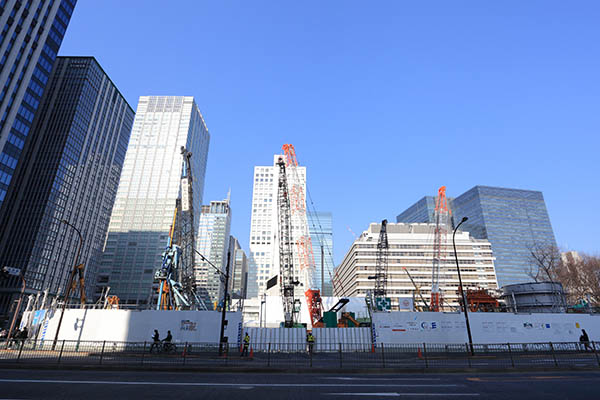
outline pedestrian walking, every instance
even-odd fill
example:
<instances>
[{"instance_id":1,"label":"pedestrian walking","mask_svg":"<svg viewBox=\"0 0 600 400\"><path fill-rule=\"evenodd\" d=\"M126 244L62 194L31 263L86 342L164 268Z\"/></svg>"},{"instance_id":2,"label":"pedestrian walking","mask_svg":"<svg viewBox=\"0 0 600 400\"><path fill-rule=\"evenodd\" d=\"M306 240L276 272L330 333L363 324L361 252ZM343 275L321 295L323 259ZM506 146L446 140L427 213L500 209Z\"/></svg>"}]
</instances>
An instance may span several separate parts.
<instances>
[{"instance_id":1,"label":"pedestrian walking","mask_svg":"<svg viewBox=\"0 0 600 400\"><path fill-rule=\"evenodd\" d=\"M309 331L307 335L307 339L308 349L309 353L312 354L315 341L315 339L312 333L312 332Z\"/></svg>"},{"instance_id":2,"label":"pedestrian walking","mask_svg":"<svg viewBox=\"0 0 600 400\"><path fill-rule=\"evenodd\" d=\"M580 337L580 343L582 343L584 347L584 348L586 352L589 348L590 352L592 350L589 341L590 343L589 337L585 329L582 329L582 334Z\"/></svg>"},{"instance_id":3,"label":"pedestrian walking","mask_svg":"<svg viewBox=\"0 0 600 400\"><path fill-rule=\"evenodd\" d=\"M248 356L248 351L250 343L250 337L246 331L244 338L243 339L243 346L242 351L240 357Z\"/></svg>"},{"instance_id":4,"label":"pedestrian walking","mask_svg":"<svg viewBox=\"0 0 600 400\"><path fill-rule=\"evenodd\" d=\"M160 351L160 344L161 344L160 340L160 336L158 330L155 329L154 332L153 337L152 335L153 342L150 348L150 353L152 352L155 347L158 350L156 351Z\"/></svg>"}]
</instances>

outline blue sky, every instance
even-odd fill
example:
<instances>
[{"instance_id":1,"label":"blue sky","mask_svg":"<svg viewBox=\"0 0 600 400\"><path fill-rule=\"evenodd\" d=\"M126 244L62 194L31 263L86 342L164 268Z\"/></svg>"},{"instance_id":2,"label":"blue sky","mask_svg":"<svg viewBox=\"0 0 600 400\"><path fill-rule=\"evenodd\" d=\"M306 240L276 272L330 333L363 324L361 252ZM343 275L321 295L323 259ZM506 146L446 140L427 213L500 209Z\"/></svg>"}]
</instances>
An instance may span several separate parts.
<instances>
[{"instance_id":1,"label":"blue sky","mask_svg":"<svg viewBox=\"0 0 600 400\"><path fill-rule=\"evenodd\" d=\"M283 143L294 143L300 163L308 167L308 185L317 209L333 212L335 261L339 263L353 239L348 227L358 234L383 217L395 222L395 216L424 195L435 195L439 186L447 185L449 197L458 195L476 184L542 190L559 247L597 253L600 234L600 214L594 209L600 194L598 158L600 118L600 3L593 1L415 2L393 1L221 1L79 0L61 49L61 55L94 55L134 108L140 95L194 95L212 134L203 202L225 198L229 187L232 191L233 233L248 250L253 165L269 165Z\"/></svg>"}]
</instances>

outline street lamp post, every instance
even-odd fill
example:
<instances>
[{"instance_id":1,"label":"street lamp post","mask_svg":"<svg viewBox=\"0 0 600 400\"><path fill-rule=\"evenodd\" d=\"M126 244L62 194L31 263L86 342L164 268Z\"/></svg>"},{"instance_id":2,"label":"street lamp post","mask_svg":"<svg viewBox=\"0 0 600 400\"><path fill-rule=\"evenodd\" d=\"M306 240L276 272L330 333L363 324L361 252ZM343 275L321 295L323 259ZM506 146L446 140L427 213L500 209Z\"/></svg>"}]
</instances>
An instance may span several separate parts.
<instances>
[{"instance_id":1,"label":"street lamp post","mask_svg":"<svg viewBox=\"0 0 600 400\"><path fill-rule=\"evenodd\" d=\"M232 252L228 251L227 256L226 271L224 273L213 264L203 255L195 249L193 250L200 256L203 261L205 261L219 273L224 281L224 293L222 310L219 346L219 355L222 355L224 350L225 345L224 340L224 336L226 321L227 302L228 294L228 289L230 270L230 263L231 253Z\"/></svg>"},{"instance_id":2,"label":"street lamp post","mask_svg":"<svg viewBox=\"0 0 600 400\"><path fill-rule=\"evenodd\" d=\"M66 306L71 292L72 284L73 280L79 264L79 260L81 249L83 243L83 239L81 234L79 230L74 226L64 219L59 221L65 224L70 227L76 231L79 237L79 243L74 265L69 278L62 307L60 317L55 336L53 344L53 350L57 343L59 333L62 323Z\"/></svg>"},{"instance_id":3,"label":"street lamp post","mask_svg":"<svg viewBox=\"0 0 600 400\"><path fill-rule=\"evenodd\" d=\"M455 241L455 235L460 225L468 220L468 217L463 217L459 224L458 224L454 230L452 238L455 258L457 270L459 281L459 289L462 300L462 306L464 313L470 349L471 354L474 354L473 348L473 344L468 315L467 305L466 301L466 297L464 292L457 253Z\"/></svg>"},{"instance_id":4,"label":"street lamp post","mask_svg":"<svg viewBox=\"0 0 600 400\"><path fill-rule=\"evenodd\" d=\"M22 286L18 301L13 316L7 337L6 346L6 348L8 348L14 327L16 320L16 318L19 312L22 300L23 295L26 287L26 282L24 278L23 273L21 270L19 273L19 277L20 277L22 282Z\"/></svg>"}]
</instances>

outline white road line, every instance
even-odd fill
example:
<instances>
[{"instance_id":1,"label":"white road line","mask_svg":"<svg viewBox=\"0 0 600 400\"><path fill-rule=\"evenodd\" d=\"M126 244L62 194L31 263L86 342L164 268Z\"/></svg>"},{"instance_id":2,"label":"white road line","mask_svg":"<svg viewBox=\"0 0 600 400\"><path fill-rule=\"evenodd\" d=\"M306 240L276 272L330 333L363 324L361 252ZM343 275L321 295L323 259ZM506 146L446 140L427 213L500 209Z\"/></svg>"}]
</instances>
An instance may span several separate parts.
<instances>
[{"instance_id":1,"label":"white road line","mask_svg":"<svg viewBox=\"0 0 600 400\"><path fill-rule=\"evenodd\" d=\"M244 387L250 386L259 387L356 387L450 387L465 386L454 384L434 384L430 385L420 384L352 384L339 382L339 384L317 384L287 383L275 384L277 383L227 383L205 382L162 382L140 381L112 381L90 380L53 380L31 379L0 379L0 382L11 383L40 383L63 384L99 384L122 385L145 385L168 386L187 386Z\"/></svg>"},{"instance_id":2,"label":"white road line","mask_svg":"<svg viewBox=\"0 0 600 400\"><path fill-rule=\"evenodd\" d=\"M376 396L403 397L401 396L479 396L479 393L407 393L385 392L378 393L372 392L367 393L322 393L326 395L341 396L367 396L371 397Z\"/></svg>"},{"instance_id":3,"label":"white road line","mask_svg":"<svg viewBox=\"0 0 600 400\"><path fill-rule=\"evenodd\" d=\"M440 381L442 378L383 378L367 377L363 378L355 377L319 377L319 379L348 380L366 380L371 381L375 380L392 381Z\"/></svg>"}]
</instances>

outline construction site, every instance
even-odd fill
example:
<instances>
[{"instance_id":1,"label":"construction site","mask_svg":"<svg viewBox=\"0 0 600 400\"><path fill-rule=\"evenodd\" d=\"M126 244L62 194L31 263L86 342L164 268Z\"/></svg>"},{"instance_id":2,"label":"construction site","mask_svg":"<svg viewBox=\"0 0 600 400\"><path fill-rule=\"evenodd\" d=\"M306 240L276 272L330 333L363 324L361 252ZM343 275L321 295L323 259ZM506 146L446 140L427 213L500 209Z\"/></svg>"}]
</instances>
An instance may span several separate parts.
<instances>
[{"instance_id":1,"label":"construction site","mask_svg":"<svg viewBox=\"0 0 600 400\"><path fill-rule=\"evenodd\" d=\"M185 148L180 149L183 163L180 193L160 268L155 271L151 308L131 310L119 305L119 298L106 292L99 303L87 304L82 265L74 265L65 297L68 301L47 301L46 296L29 297L19 325L20 330L27 327L33 341L93 341L138 342L150 340L154 330L172 332L174 342L241 343L247 332L256 343L303 345L309 331L323 350L344 343L371 349L381 344L440 343L490 343L577 342L582 328L587 328L594 339L600 339L600 318L592 313L566 313L567 307L560 283L540 283L514 285L499 289L496 281L491 248L487 242L471 239L468 233L458 230L465 217L452 232L444 186L438 190L435 208L435 224L388 224L387 219L372 225L358 238L332 277L335 296L323 296L315 280L316 269L311 239L308 233L306 190L298 171L298 163L293 145L285 144L275 162L278 171L276 205L277 212L276 257L277 274L270 279L262 296L232 301L228 293L231 259L220 273L225 291L216 311L207 309L193 278L194 257L204 258L195 248L191 155ZM422 264L409 267L391 264L390 260L403 255L398 249L416 249L418 245L395 245L394 235L419 234ZM476 279L473 267L459 267L460 252L471 254L475 251L480 260ZM357 268L360 248L373 249L363 256L374 268ZM18 327L14 315L9 334ZM79 303L72 302L79 289ZM458 231L459 252L454 241Z\"/></svg>"}]
</instances>

